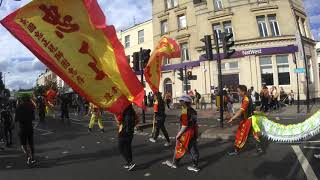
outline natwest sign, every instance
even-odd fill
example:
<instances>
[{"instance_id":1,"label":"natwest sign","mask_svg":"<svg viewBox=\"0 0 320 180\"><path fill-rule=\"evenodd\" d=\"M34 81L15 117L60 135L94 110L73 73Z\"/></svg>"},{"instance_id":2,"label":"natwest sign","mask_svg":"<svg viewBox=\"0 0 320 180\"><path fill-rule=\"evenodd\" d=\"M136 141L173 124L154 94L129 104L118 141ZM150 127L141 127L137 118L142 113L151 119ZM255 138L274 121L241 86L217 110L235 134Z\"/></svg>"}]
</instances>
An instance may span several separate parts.
<instances>
[{"instance_id":1,"label":"natwest sign","mask_svg":"<svg viewBox=\"0 0 320 180\"><path fill-rule=\"evenodd\" d=\"M262 49L254 49L250 50L244 50L241 52L243 56L254 55L258 55L262 54Z\"/></svg>"}]
</instances>

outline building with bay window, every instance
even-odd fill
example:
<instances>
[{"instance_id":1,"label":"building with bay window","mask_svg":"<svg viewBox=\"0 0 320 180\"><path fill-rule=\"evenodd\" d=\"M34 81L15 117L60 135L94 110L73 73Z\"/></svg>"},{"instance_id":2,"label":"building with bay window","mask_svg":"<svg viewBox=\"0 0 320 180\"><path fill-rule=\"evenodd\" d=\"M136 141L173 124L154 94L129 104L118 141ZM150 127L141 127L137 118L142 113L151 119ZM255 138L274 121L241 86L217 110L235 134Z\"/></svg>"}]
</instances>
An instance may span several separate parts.
<instances>
[{"instance_id":1,"label":"building with bay window","mask_svg":"<svg viewBox=\"0 0 320 180\"><path fill-rule=\"evenodd\" d=\"M204 48L204 44L201 40L206 35L213 35L213 31L219 33L224 32L233 33L234 37L236 53L229 59L222 60L223 84L229 87L235 87L241 83L249 87L253 86L256 90L260 90L264 84L269 86L283 87L286 92L292 91L296 92L299 84L301 100L306 98L306 74L299 74L295 73L295 68L308 68L309 72L310 94L311 98L318 98L320 94L319 89L319 65L317 58L315 47L316 43L313 38L304 8L303 0L232 0L153 0L153 32L154 42L156 44L162 35L167 35L175 39L181 45L181 58L169 60L165 59L162 69L161 84L161 91L166 92L171 92L175 98L180 96L184 93L185 82L179 80L178 73L179 69L186 67L192 74L197 76L197 80L188 81L187 87L193 90L195 89L203 95L207 94L208 96L214 87L218 86L217 53L214 48L214 60L209 62L206 58ZM306 58L307 65L304 63ZM221 40L217 43L221 44Z\"/></svg>"}]
</instances>

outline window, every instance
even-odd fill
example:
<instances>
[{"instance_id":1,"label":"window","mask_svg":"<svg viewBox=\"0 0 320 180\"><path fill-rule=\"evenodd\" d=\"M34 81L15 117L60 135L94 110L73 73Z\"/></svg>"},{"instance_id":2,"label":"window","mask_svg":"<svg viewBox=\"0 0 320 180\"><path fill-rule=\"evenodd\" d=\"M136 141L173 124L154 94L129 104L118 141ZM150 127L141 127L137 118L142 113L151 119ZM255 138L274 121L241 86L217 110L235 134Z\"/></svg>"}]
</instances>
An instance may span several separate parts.
<instances>
[{"instance_id":1,"label":"window","mask_svg":"<svg viewBox=\"0 0 320 180\"><path fill-rule=\"evenodd\" d=\"M223 22L224 30L224 32L233 34L233 31L231 21L225 21L227 22ZM233 38L230 40L234 40L234 36Z\"/></svg>"},{"instance_id":2,"label":"window","mask_svg":"<svg viewBox=\"0 0 320 180\"><path fill-rule=\"evenodd\" d=\"M280 36L280 32L278 23L276 17L276 15L268 15L268 19L270 26L272 34L272 36Z\"/></svg>"},{"instance_id":3,"label":"window","mask_svg":"<svg viewBox=\"0 0 320 180\"><path fill-rule=\"evenodd\" d=\"M125 48L129 48L130 46L130 35L126 35L128 36L125 36Z\"/></svg>"},{"instance_id":4,"label":"window","mask_svg":"<svg viewBox=\"0 0 320 180\"><path fill-rule=\"evenodd\" d=\"M320 63L318 63L319 75L320 78Z\"/></svg>"},{"instance_id":5,"label":"window","mask_svg":"<svg viewBox=\"0 0 320 180\"><path fill-rule=\"evenodd\" d=\"M168 57L164 57L163 60L163 65L167 65L170 64L169 59Z\"/></svg>"},{"instance_id":6,"label":"window","mask_svg":"<svg viewBox=\"0 0 320 180\"><path fill-rule=\"evenodd\" d=\"M197 4L207 1L205 0L193 0L194 5L195 4Z\"/></svg>"},{"instance_id":7,"label":"window","mask_svg":"<svg viewBox=\"0 0 320 180\"><path fill-rule=\"evenodd\" d=\"M262 84L269 85L274 85L273 74L272 64L271 57L260 57L260 62L261 74L261 78Z\"/></svg>"},{"instance_id":8,"label":"window","mask_svg":"<svg viewBox=\"0 0 320 180\"><path fill-rule=\"evenodd\" d=\"M226 63L221 63L221 69L224 70L226 69Z\"/></svg>"},{"instance_id":9,"label":"window","mask_svg":"<svg viewBox=\"0 0 320 180\"><path fill-rule=\"evenodd\" d=\"M177 0L165 0L165 5L167 10L172 8L177 7L178 3L177 4Z\"/></svg>"},{"instance_id":10,"label":"window","mask_svg":"<svg viewBox=\"0 0 320 180\"><path fill-rule=\"evenodd\" d=\"M238 62L233 62L229 63L229 68L232 69L238 69Z\"/></svg>"},{"instance_id":11,"label":"window","mask_svg":"<svg viewBox=\"0 0 320 180\"><path fill-rule=\"evenodd\" d=\"M181 29L183 29L187 27L186 20L186 16L184 15L180 15L182 16L178 16L178 27L179 31Z\"/></svg>"},{"instance_id":12,"label":"window","mask_svg":"<svg viewBox=\"0 0 320 180\"><path fill-rule=\"evenodd\" d=\"M215 11L221 11L223 8L222 0L214 0L214 7Z\"/></svg>"},{"instance_id":13,"label":"window","mask_svg":"<svg viewBox=\"0 0 320 180\"><path fill-rule=\"evenodd\" d=\"M140 44L144 42L144 30L140 30L139 32L138 30L138 44Z\"/></svg>"},{"instance_id":14,"label":"window","mask_svg":"<svg viewBox=\"0 0 320 180\"><path fill-rule=\"evenodd\" d=\"M162 21L161 22L161 33L162 35L168 33L168 21L166 20Z\"/></svg>"},{"instance_id":15,"label":"window","mask_svg":"<svg viewBox=\"0 0 320 180\"><path fill-rule=\"evenodd\" d=\"M182 62L185 61L191 60L189 58L188 44L186 43L184 43L180 45L181 47L181 56Z\"/></svg>"},{"instance_id":16,"label":"window","mask_svg":"<svg viewBox=\"0 0 320 180\"><path fill-rule=\"evenodd\" d=\"M220 36L221 38L222 29L220 23L218 24L213 24L213 31L217 33L218 40L219 44L221 43Z\"/></svg>"},{"instance_id":17,"label":"window","mask_svg":"<svg viewBox=\"0 0 320 180\"><path fill-rule=\"evenodd\" d=\"M267 37L268 35L268 31L267 26L265 20L265 16L258 16L257 19L258 26L260 34L260 37Z\"/></svg>"},{"instance_id":18,"label":"window","mask_svg":"<svg viewBox=\"0 0 320 180\"><path fill-rule=\"evenodd\" d=\"M278 77L279 85L290 85L290 71L288 59L288 55L278 55L277 57L276 55L276 60L278 73Z\"/></svg>"}]
</instances>

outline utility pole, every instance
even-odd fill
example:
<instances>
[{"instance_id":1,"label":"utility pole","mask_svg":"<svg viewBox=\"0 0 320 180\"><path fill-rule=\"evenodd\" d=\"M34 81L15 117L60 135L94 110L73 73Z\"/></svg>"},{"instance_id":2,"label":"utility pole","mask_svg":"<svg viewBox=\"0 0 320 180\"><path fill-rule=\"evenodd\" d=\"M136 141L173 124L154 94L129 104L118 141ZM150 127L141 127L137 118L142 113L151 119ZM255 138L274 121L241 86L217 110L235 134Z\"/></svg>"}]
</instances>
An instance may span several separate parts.
<instances>
[{"instance_id":1,"label":"utility pole","mask_svg":"<svg viewBox=\"0 0 320 180\"><path fill-rule=\"evenodd\" d=\"M301 43L302 48L302 52L299 52L303 54L304 64L305 68L306 82L307 93L306 95L307 113L311 112L310 111L310 97L309 80L309 71L307 59L306 57L304 43L303 38L299 24L297 17L296 19L296 14L295 14L292 0L290 0L291 11L295 21L296 27L298 31L300 39L300 42L297 43ZM298 95L299 97L299 94Z\"/></svg>"},{"instance_id":2,"label":"utility pole","mask_svg":"<svg viewBox=\"0 0 320 180\"><path fill-rule=\"evenodd\" d=\"M144 65L143 50L144 49L140 48L139 57L139 65L141 77L141 81L143 88L144 86L144 69L143 71ZM146 123L145 115L145 111L146 110L142 109L142 119L143 123ZM143 104L144 102L145 96L143 99Z\"/></svg>"},{"instance_id":3,"label":"utility pole","mask_svg":"<svg viewBox=\"0 0 320 180\"><path fill-rule=\"evenodd\" d=\"M297 113L300 113L300 93L299 78L299 73L296 73L297 79L296 77L297 85ZM292 53L294 60L296 68L296 69L298 68L296 54L294 53Z\"/></svg>"},{"instance_id":4,"label":"utility pole","mask_svg":"<svg viewBox=\"0 0 320 180\"><path fill-rule=\"evenodd\" d=\"M222 90L223 92L222 83L222 78L221 61L220 53L219 40L218 35L216 31L214 31L214 37L216 48L217 57L218 73L218 78L219 90L220 112L220 127L222 128L224 127L223 122L223 95Z\"/></svg>"},{"instance_id":5,"label":"utility pole","mask_svg":"<svg viewBox=\"0 0 320 180\"><path fill-rule=\"evenodd\" d=\"M185 73L184 79L185 87L184 87L186 95L187 93L188 95L188 85L187 72L187 68L185 65L184 70L184 75Z\"/></svg>"}]
</instances>

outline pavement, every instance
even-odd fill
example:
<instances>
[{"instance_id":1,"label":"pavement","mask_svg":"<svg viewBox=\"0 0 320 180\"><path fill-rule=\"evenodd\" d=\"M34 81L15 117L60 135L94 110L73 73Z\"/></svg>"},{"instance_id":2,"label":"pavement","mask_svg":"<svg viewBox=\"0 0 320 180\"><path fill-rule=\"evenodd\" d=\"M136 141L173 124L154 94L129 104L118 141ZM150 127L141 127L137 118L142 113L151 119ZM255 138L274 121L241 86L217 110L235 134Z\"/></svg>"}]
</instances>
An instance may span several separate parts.
<instances>
[{"instance_id":1,"label":"pavement","mask_svg":"<svg viewBox=\"0 0 320 180\"><path fill-rule=\"evenodd\" d=\"M33 168L26 165L26 160L19 146L17 139L17 128L15 129L14 146L0 150L0 180L16 180L20 179L27 180L60 180L115 179L121 180L130 179L151 179L155 180L176 179L195 180L193 179L210 180L214 179L235 180L243 179L250 180L258 180L262 179L269 180L314 180L320 178L320 160L313 156L320 153L320 136L316 136L310 140L292 144L282 144L263 141L265 153L260 156L256 156L253 143L249 141L239 156L233 157L227 156L227 152L231 150L233 145L233 138L228 140L221 138L210 139L201 137L198 141L200 154L199 164L201 169L199 173L190 172L186 168L191 163L187 153L178 169L171 169L162 165L163 161L172 159L174 146L164 147L164 137L161 135L157 143L150 143L148 140L151 134L151 127L136 132L133 143L133 154L134 160L137 165L135 171L129 172L122 168L124 162L118 151L117 144L117 127L112 117L108 115L104 117L105 133L101 133L95 125L94 133L87 133L88 117L84 117L72 115L71 127L57 118L47 118L45 123L35 122L35 133L36 157L39 161ZM200 133L204 134L208 129L217 129L213 134L226 133L232 134L236 125L228 127L224 129L218 128L217 114L213 110L213 117L207 118L212 112L200 111L199 116ZM170 112L166 126L172 141L174 141L179 125L176 115L180 110ZM299 115L303 121L302 115L290 114L289 109L280 113L273 113L281 118L288 118L280 121L291 123L297 121ZM147 123L151 114L147 113Z\"/></svg>"}]
</instances>

